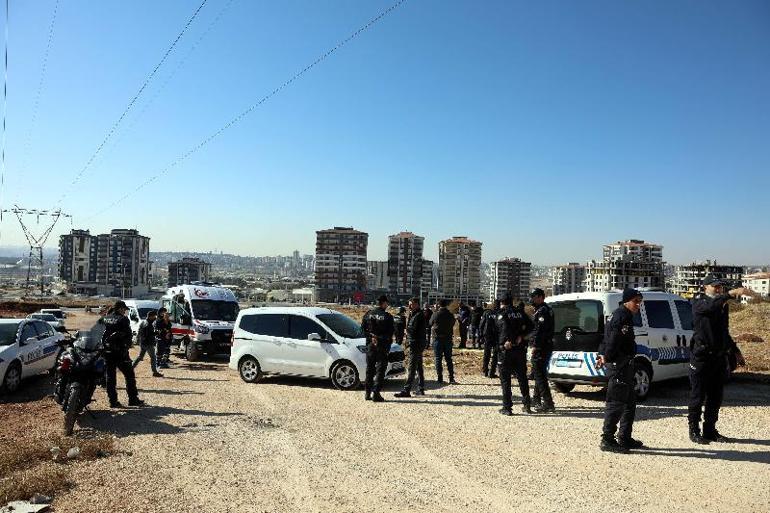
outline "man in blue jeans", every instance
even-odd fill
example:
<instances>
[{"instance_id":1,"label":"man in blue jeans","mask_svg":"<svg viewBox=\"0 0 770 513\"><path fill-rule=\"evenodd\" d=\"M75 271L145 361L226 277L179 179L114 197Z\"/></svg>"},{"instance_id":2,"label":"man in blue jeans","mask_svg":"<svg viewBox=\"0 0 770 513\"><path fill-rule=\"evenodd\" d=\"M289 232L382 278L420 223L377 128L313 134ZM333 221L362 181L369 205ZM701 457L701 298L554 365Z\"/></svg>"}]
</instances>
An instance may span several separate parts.
<instances>
[{"instance_id":1,"label":"man in blue jeans","mask_svg":"<svg viewBox=\"0 0 770 513\"><path fill-rule=\"evenodd\" d=\"M432 316L430 321L435 359L435 364L438 382L443 384L443 378L442 357L445 361L449 375L449 384L455 384L454 373L452 358L452 343L454 331L455 317L448 309L448 301L443 298L440 302L440 307Z\"/></svg>"}]
</instances>

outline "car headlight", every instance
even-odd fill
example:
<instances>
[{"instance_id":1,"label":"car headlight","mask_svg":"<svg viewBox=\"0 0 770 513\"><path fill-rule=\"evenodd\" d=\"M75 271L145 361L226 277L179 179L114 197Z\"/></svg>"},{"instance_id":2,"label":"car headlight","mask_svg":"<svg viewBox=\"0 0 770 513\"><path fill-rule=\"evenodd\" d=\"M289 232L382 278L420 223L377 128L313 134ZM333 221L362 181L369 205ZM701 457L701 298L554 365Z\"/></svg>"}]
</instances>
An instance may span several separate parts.
<instances>
[{"instance_id":1,"label":"car headlight","mask_svg":"<svg viewBox=\"0 0 770 513\"><path fill-rule=\"evenodd\" d=\"M207 326L199 324L194 324L193 328L196 333L203 334L207 334L210 332L210 328Z\"/></svg>"},{"instance_id":2,"label":"car headlight","mask_svg":"<svg viewBox=\"0 0 770 513\"><path fill-rule=\"evenodd\" d=\"M363 353L366 353L368 350L366 345L358 345L360 346L356 346L359 351Z\"/></svg>"}]
</instances>

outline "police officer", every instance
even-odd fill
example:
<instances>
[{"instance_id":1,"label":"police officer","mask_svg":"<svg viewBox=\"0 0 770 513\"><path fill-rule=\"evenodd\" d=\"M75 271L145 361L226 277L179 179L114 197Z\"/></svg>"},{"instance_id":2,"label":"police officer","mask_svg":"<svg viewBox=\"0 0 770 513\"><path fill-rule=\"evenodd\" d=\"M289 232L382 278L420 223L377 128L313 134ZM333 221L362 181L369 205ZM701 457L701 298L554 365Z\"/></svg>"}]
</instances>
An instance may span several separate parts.
<instances>
[{"instance_id":1,"label":"police officer","mask_svg":"<svg viewBox=\"0 0 770 513\"><path fill-rule=\"evenodd\" d=\"M545 293L541 288L536 288L530 294L531 302L535 309L533 317L534 328L530 337L532 349L531 360L535 383L533 397L534 410L543 413L553 413L555 409L548 381L548 366L553 350L554 320L553 311L545 302Z\"/></svg>"},{"instance_id":2,"label":"police officer","mask_svg":"<svg viewBox=\"0 0 770 513\"><path fill-rule=\"evenodd\" d=\"M497 314L496 323L498 335L498 358L500 377L503 395L503 406L500 411L503 415L512 416L512 397L511 382L512 374L516 374L522 398L522 412L531 413L531 401L527 376L526 345L523 338L532 328L532 323L523 311L513 308L511 295L507 295L502 301L502 310Z\"/></svg>"},{"instance_id":3,"label":"police officer","mask_svg":"<svg viewBox=\"0 0 770 513\"><path fill-rule=\"evenodd\" d=\"M418 381L418 395L425 395L423 359L423 353L426 347L426 322L417 298L411 298L408 304L410 312L406 328L406 347L409 356L408 373L407 380L402 391L395 394L395 397L410 397L412 386L416 376Z\"/></svg>"},{"instance_id":4,"label":"police officer","mask_svg":"<svg viewBox=\"0 0 770 513\"><path fill-rule=\"evenodd\" d=\"M446 299L441 299L436 310L433 314L429 322L432 329L432 340L436 373L438 383L444 383L443 375L442 358L445 362L449 376L449 384L456 384L454 373L452 354L452 340L454 332L455 317L448 309L449 301Z\"/></svg>"},{"instance_id":5,"label":"police officer","mask_svg":"<svg viewBox=\"0 0 770 513\"><path fill-rule=\"evenodd\" d=\"M708 275L704 280L705 293L693 298L693 335L690 345L691 352L689 374L691 388L688 412L689 435L691 440L696 443L725 442L730 441L716 430L716 424L723 397L723 387L729 373L728 355L732 352L736 355L738 365L746 364L729 332L729 301L744 296L753 296L754 292L746 288L737 288L724 293L724 283L713 275ZM704 401L706 406L703 415L703 431L701 435L700 422Z\"/></svg>"},{"instance_id":6,"label":"police officer","mask_svg":"<svg viewBox=\"0 0 770 513\"><path fill-rule=\"evenodd\" d=\"M169 360L173 339L172 326L167 309L163 307L158 310L158 317L154 324L154 329L157 349L158 368L169 368Z\"/></svg>"},{"instance_id":7,"label":"police officer","mask_svg":"<svg viewBox=\"0 0 770 513\"><path fill-rule=\"evenodd\" d=\"M141 406L146 403L139 399L133 365L129 355L129 350L132 340L132 332L129 319L125 316L129 309L123 301L117 301L113 307L112 312L103 318L104 332L102 336L102 341L105 350L106 372L106 387L111 408L121 408L122 404L118 400L116 386L116 370L120 370L124 377L126 385L126 389L129 399L128 406Z\"/></svg>"},{"instance_id":8,"label":"police officer","mask_svg":"<svg viewBox=\"0 0 770 513\"><path fill-rule=\"evenodd\" d=\"M635 375L634 360L636 349L634 329L634 316L639 313L643 299L642 294L635 289L628 288L623 291L622 303L613 313L606 325L604 337L598 351L597 368L605 367L608 381L603 429L600 447L602 451L621 453L628 453L630 449L644 448L641 442L631 437L636 407Z\"/></svg>"},{"instance_id":9,"label":"police officer","mask_svg":"<svg viewBox=\"0 0 770 513\"><path fill-rule=\"evenodd\" d=\"M432 316L433 311L430 307L430 303L426 301L423 306L423 316L425 320L426 336L426 340L428 344L431 339L431 327L429 322Z\"/></svg>"},{"instance_id":10,"label":"police officer","mask_svg":"<svg viewBox=\"0 0 770 513\"><path fill-rule=\"evenodd\" d=\"M484 312L482 305L474 303L471 315L471 335L472 347L475 348L481 349L482 347L480 329L481 320Z\"/></svg>"},{"instance_id":11,"label":"police officer","mask_svg":"<svg viewBox=\"0 0 770 513\"><path fill-rule=\"evenodd\" d=\"M385 374L388 363L388 356L394 333L394 318L387 310L389 302L387 296L383 295L378 298L378 306L372 309L364 315L361 326L367 341L365 391L365 399L377 402L385 402L380 393L385 379Z\"/></svg>"},{"instance_id":12,"label":"police officer","mask_svg":"<svg viewBox=\"0 0 770 513\"><path fill-rule=\"evenodd\" d=\"M497 378L498 344L498 336L496 324L496 318L500 310L500 301L496 298L484 312L481 319L479 330L484 349L482 364L483 376L491 378Z\"/></svg>"},{"instance_id":13,"label":"police officer","mask_svg":"<svg viewBox=\"0 0 770 513\"><path fill-rule=\"evenodd\" d=\"M397 316L394 316L394 325L395 339L397 344L401 345L403 342L406 323L405 309L402 305L398 310Z\"/></svg>"}]
</instances>

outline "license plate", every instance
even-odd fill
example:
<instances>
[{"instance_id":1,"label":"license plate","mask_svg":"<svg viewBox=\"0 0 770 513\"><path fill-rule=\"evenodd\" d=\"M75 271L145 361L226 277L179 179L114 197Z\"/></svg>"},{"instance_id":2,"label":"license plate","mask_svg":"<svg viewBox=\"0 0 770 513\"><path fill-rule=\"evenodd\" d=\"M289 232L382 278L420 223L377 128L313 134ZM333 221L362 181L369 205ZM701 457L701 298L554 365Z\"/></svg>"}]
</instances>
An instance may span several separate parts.
<instances>
[{"instance_id":1,"label":"license plate","mask_svg":"<svg viewBox=\"0 0 770 513\"><path fill-rule=\"evenodd\" d=\"M575 360L556 360L555 363L556 367L577 368L583 367L582 366L583 361Z\"/></svg>"}]
</instances>

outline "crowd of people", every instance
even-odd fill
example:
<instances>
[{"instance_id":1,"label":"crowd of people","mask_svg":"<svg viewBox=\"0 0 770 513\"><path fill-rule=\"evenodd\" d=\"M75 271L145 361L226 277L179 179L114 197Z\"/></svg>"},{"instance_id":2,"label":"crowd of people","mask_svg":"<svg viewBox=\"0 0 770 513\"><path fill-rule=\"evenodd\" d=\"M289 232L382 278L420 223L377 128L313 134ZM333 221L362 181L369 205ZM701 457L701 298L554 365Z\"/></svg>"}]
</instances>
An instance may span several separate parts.
<instances>
[{"instance_id":1,"label":"crowd of people","mask_svg":"<svg viewBox=\"0 0 770 513\"><path fill-rule=\"evenodd\" d=\"M365 400L384 402L382 391L391 343L393 339L405 346L408 355L407 376L402 390L393 395L397 398L410 397L416 384L416 394L425 396L424 352L431 344L438 383L444 383L444 363L450 384L456 384L452 355L455 323L459 324L460 348L466 348L469 332L472 347L484 349L481 372L486 377L499 379L502 391L501 415L513 416L512 377L517 377L523 414L556 412L549 384L548 369L553 350L554 313L545 301L545 291L536 288L530 295L531 308L528 313L523 302L516 305L510 295L489 304L485 310L475 304L472 309L460 302L456 316L449 309L449 301L441 300L432 310L427 303L421 308L417 297L408 301L408 314L402 306L394 317L389 312L388 296L379 296L376 306L364 315L361 325L367 341L367 364L365 382ZM738 366L745 363L729 331L729 301L755 294L749 289L740 287L725 292L725 283L713 275L704 279L704 291L692 300L694 331L690 346L690 395L688 409L689 439L698 444L729 441L716 428L724 387L730 368L730 355L736 356ZM633 317L640 311L644 294L631 288L623 290L621 303L606 322L603 340L598 350L597 367L606 369L607 389L604 419L599 447L602 451L627 453L632 449L644 449L644 443L632 437L636 408L635 369L637 355ZM531 395L527 367L527 348L531 348L530 363L535 384Z\"/></svg>"}]
</instances>

